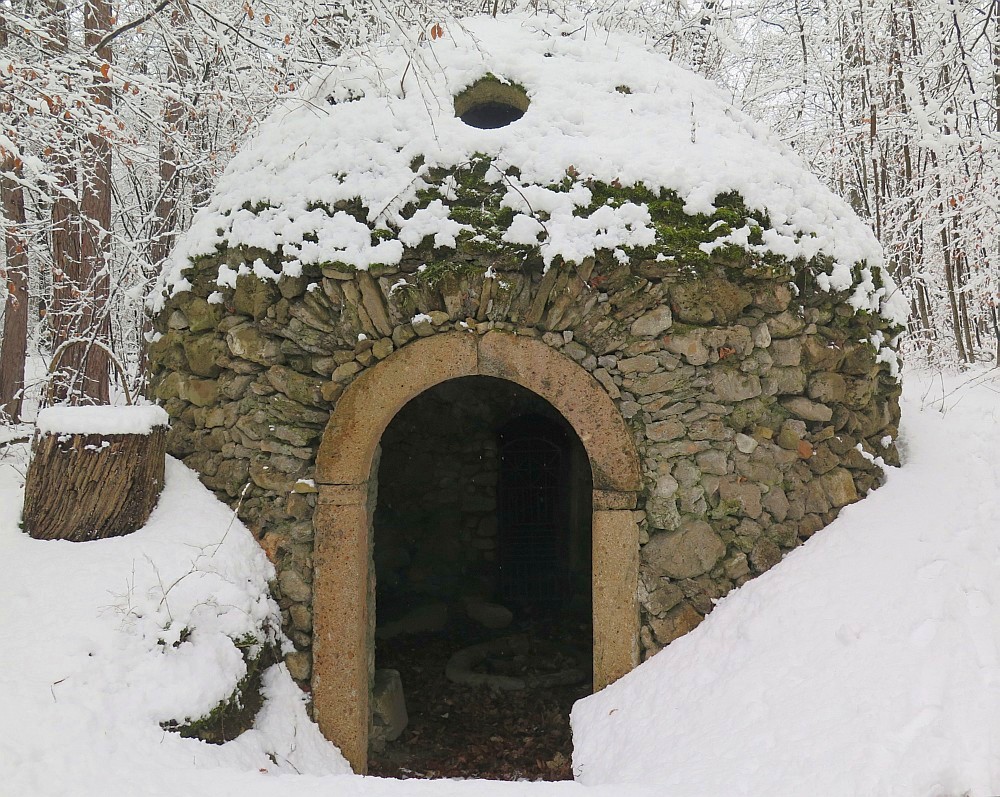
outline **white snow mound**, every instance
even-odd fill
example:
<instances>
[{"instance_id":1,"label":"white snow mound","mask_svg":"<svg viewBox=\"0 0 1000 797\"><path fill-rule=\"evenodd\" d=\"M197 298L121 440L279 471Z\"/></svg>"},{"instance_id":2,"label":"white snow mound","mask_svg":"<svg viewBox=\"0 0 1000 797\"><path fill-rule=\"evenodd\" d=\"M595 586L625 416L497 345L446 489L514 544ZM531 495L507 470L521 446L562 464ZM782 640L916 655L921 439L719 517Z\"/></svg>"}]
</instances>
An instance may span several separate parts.
<instances>
[{"instance_id":1,"label":"white snow mound","mask_svg":"<svg viewBox=\"0 0 1000 797\"><path fill-rule=\"evenodd\" d=\"M908 380L900 442L906 464L889 472L888 482L770 570L723 599L703 624L605 690L576 704L572 713L576 778L586 784L634 782L660 785L663 794L774 797L883 795L988 797L1000 791L1000 516L1000 373L995 369L934 404L945 385Z\"/></svg>"},{"instance_id":2,"label":"white snow mound","mask_svg":"<svg viewBox=\"0 0 1000 797\"><path fill-rule=\"evenodd\" d=\"M120 434L149 435L154 428L169 426L169 416L162 407L155 405L110 406L106 405L88 406L60 406L46 407L38 412L35 426L40 434Z\"/></svg>"},{"instance_id":3,"label":"white snow mound","mask_svg":"<svg viewBox=\"0 0 1000 797\"><path fill-rule=\"evenodd\" d=\"M209 772L297 772L337 774L351 771L337 749L324 740L306 714L303 696L282 663L264 673L265 704L252 730L218 747L161 729L160 722L202 717L231 694L247 667L233 640L273 638L281 616L266 586L274 571L249 531L180 463L168 457L165 488L145 527L127 536L81 543L34 540L19 529L22 483L9 451L0 465L0 750L3 794L54 795L160 794L191 794L185 780L209 780Z\"/></svg>"}]
</instances>

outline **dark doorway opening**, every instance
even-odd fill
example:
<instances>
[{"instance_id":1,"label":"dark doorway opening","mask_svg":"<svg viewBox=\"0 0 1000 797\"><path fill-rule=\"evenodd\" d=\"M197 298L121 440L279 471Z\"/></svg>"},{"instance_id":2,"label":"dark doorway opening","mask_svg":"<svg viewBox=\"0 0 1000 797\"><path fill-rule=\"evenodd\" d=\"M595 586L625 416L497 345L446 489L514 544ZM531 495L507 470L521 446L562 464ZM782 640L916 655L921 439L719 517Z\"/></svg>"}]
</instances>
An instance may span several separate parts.
<instances>
[{"instance_id":1,"label":"dark doorway opening","mask_svg":"<svg viewBox=\"0 0 1000 797\"><path fill-rule=\"evenodd\" d=\"M544 399L512 382L486 377L467 377L448 381L417 396L400 411L382 436L374 530L374 557L376 577L376 680L370 772L377 775L407 777L570 778L571 739L567 717L573 702L591 691L592 622L591 573L591 473L585 450L571 426ZM400 734L400 708L404 701L408 722Z\"/></svg>"}]
</instances>

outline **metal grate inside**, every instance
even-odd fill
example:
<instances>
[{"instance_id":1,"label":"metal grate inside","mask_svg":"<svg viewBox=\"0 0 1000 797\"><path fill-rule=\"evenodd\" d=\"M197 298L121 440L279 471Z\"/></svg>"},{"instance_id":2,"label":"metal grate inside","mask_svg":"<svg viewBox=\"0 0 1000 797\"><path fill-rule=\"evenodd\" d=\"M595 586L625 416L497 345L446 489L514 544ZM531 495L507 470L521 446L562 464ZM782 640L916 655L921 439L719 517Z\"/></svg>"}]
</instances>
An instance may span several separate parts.
<instances>
[{"instance_id":1,"label":"metal grate inside","mask_svg":"<svg viewBox=\"0 0 1000 797\"><path fill-rule=\"evenodd\" d=\"M569 584L565 553L569 523L567 479L568 466L565 442L553 440L551 425L528 420L511 433L501 436L499 481L498 486L500 541L500 579L503 598L514 603L551 604L565 597Z\"/></svg>"}]
</instances>

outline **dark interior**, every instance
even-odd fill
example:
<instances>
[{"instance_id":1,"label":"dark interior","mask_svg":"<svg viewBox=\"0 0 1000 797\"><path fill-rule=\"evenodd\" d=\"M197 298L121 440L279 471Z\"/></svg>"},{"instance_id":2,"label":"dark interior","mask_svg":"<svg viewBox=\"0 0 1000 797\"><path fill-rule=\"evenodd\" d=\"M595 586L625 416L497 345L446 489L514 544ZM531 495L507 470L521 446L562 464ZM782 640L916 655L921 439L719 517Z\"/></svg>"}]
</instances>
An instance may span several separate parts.
<instances>
[{"instance_id":1,"label":"dark interior","mask_svg":"<svg viewBox=\"0 0 1000 797\"><path fill-rule=\"evenodd\" d=\"M524 114L524 110L506 103L491 101L474 105L464 112L460 117L463 122L470 126L482 129L494 129L506 126L521 118Z\"/></svg>"},{"instance_id":2,"label":"dark interior","mask_svg":"<svg viewBox=\"0 0 1000 797\"><path fill-rule=\"evenodd\" d=\"M381 442L373 551L376 575L376 668L399 670L410 723L396 741L374 741L370 765L373 774L406 777L568 778L571 748L567 715L574 701L591 691L591 473L585 450L571 426L543 398L513 383L486 377L467 377L440 384L409 402L386 429ZM500 647L470 669L473 676L496 675L525 682L523 689L454 682L444 675L450 658L459 651L496 642ZM562 683L576 670L583 674L572 683Z\"/></svg>"}]
</instances>

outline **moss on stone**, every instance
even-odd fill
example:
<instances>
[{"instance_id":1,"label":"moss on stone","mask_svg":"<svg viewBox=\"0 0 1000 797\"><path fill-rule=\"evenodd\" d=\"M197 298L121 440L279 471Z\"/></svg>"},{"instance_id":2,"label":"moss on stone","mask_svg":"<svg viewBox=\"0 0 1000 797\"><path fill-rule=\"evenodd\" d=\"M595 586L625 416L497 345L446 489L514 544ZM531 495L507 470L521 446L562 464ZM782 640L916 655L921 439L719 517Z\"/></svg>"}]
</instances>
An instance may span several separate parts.
<instances>
[{"instance_id":1,"label":"moss on stone","mask_svg":"<svg viewBox=\"0 0 1000 797\"><path fill-rule=\"evenodd\" d=\"M264 670L281 659L273 643L262 643L254 636L248 635L233 641L234 646L240 650L247 667L246 675L237 683L231 695L219 703L209 712L201 717L161 722L161 728L178 733L184 738L197 738L213 744L221 744L235 738L252 727L255 718L263 703L261 691L261 681Z\"/></svg>"}]
</instances>

